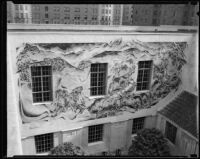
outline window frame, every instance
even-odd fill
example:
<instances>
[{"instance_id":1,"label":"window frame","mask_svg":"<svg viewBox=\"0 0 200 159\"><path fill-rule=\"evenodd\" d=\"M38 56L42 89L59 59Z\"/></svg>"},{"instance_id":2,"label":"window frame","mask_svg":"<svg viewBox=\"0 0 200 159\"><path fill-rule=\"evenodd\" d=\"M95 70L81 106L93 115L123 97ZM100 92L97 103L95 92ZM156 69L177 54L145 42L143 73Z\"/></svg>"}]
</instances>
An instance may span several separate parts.
<instances>
[{"instance_id":1,"label":"window frame","mask_svg":"<svg viewBox=\"0 0 200 159\"><path fill-rule=\"evenodd\" d=\"M48 13L45 13L45 19L48 19L49 18Z\"/></svg>"},{"instance_id":2,"label":"window frame","mask_svg":"<svg viewBox=\"0 0 200 159\"><path fill-rule=\"evenodd\" d=\"M48 134L44 134L36 135L34 136L35 148L36 154L40 154L49 152L55 145L54 140L54 133L46 133ZM47 139L48 136L46 135L49 135L50 139L48 143L47 140L44 139ZM43 150L42 147L41 142L42 143L44 147L43 146ZM40 145L37 144L39 144L40 142ZM40 141L39 139L40 137ZM39 148L40 146L40 150Z\"/></svg>"},{"instance_id":3,"label":"window frame","mask_svg":"<svg viewBox=\"0 0 200 159\"><path fill-rule=\"evenodd\" d=\"M131 134L133 135L137 134L137 132L143 129L144 129L145 123L145 121L146 117L137 117L139 118L134 118L132 121L132 125ZM141 124L142 122L142 126L138 124ZM143 128L138 128L138 127L142 127ZM137 127L134 127L135 126Z\"/></svg>"},{"instance_id":4,"label":"window frame","mask_svg":"<svg viewBox=\"0 0 200 159\"><path fill-rule=\"evenodd\" d=\"M29 67L30 79L31 84L32 98L32 104L35 105L43 104L46 103L44 104L52 103L53 101L53 69L51 65L43 65L41 66L33 65ZM50 66L51 68L51 75L48 75L49 78L49 76L51 77L50 82L51 80L50 87L51 87L50 90L50 96L51 96L49 101L44 101L43 97L42 96L42 101L36 102L34 102L34 99L33 94L38 92L33 92L33 85L31 68L34 67L43 67L45 66ZM43 91L43 86L41 83L41 87ZM45 92L42 91L37 91L43 93ZM45 76L40 76L41 78Z\"/></svg>"},{"instance_id":5,"label":"window frame","mask_svg":"<svg viewBox=\"0 0 200 159\"><path fill-rule=\"evenodd\" d=\"M99 142L103 142L104 138L104 124L97 124L99 125L94 125L88 126L88 144L91 144ZM99 127L98 129L96 128ZM101 134L96 134L99 133ZM100 128L100 132L99 130Z\"/></svg>"},{"instance_id":6,"label":"window frame","mask_svg":"<svg viewBox=\"0 0 200 159\"><path fill-rule=\"evenodd\" d=\"M48 12L49 11L49 7L47 6L43 7L45 8L45 12Z\"/></svg>"},{"instance_id":7,"label":"window frame","mask_svg":"<svg viewBox=\"0 0 200 159\"><path fill-rule=\"evenodd\" d=\"M136 86L135 91L137 92L141 92L139 93L144 92L148 92L150 89L152 79L153 71L153 60L149 59L151 60L146 60L138 61L137 66L137 75L136 79L137 77L136 82ZM138 83L144 83L142 82L144 82L143 79L139 82L138 82L139 74L139 70L150 70L149 73L149 78L147 82L148 84L147 89L141 89L143 88L139 89L138 88ZM139 68L139 63L142 62L146 62L149 61L151 62L150 68ZM143 77L144 73L144 71L142 75L142 78Z\"/></svg>"},{"instance_id":8,"label":"window frame","mask_svg":"<svg viewBox=\"0 0 200 159\"><path fill-rule=\"evenodd\" d=\"M92 98L105 96L107 93L107 79L108 67L108 63L92 63L90 66L90 97L92 97ZM91 73L92 66L93 64L97 64L98 65L97 70L98 68L97 72L92 72L97 74L97 81L96 83L98 83L99 79L98 80L99 74L100 73L104 73L105 78L104 76L102 83L104 83L104 86L100 86L97 84L97 86L92 86L92 76L91 78L92 71ZM96 95L93 95L91 90L92 88L96 88L98 87L102 87L103 90L104 88L104 92L101 94L99 94L99 90L98 89ZM99 71L99 64L104 64L105 68L105 71L101 72L103 71Z\"/></svg>"},{"instance_id":9,"label":"window frame","mask_svg":"<svg viewBox=\"0 0 200 159\"><path fill-rule=\"evenodd\" d=\"M165 125L165 130L164 135L169 142L175 145L176 143L177 133L178 129L175 125L170 122L166 120ZM170 137L168 136L169 134L170 131L170 135L172 135L174 136L172 138L175 138L173 139L174 141L171 140L171 137L171 136ZM174 130L173 131L173 135L172 132L172 128L171 130L172 127L173 129L175 128L175 133L174 135ZM170 126L171 128L170 128L168 127L167 126L167 125Z\"/></svg>"}]
</instances>

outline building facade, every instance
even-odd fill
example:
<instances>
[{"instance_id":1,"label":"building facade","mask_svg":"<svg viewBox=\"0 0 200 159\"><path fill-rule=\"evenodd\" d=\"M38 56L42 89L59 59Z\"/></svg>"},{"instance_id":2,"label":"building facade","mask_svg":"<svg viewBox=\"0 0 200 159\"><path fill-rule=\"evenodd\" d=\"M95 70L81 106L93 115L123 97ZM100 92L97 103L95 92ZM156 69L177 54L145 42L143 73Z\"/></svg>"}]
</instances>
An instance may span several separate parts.
<instances>
[{"instance_id":1,"label":"building facade","mask_svg":"<svg viewBox=\"0 0 200 159\"><path fill-rule=\"evenodd\" d=\"M99 24L104 25L121 25L122 23L123 6L124 5L114 5L108 4L106 5L99 5Z\"/></svg>"},{"instance_id":2,"label":"building facade","mask_svg":"<svg viewBox=\"0 0 200 159\"><path fill-rule=\"evenodd\" d=\"M40 24L38 23L55 24L89 24L93 25L98 24L98 5L32 5L33 23Z\"/></svg>"},{"instance_id":3,"label":"building facade","mask_svg":"<svg viewBox=\"0 0 200 159\"><path fill-rule=\"evenodd\" d=\"M27 4L14 4L14 23L32 23L32 16L31 5Z\"/></svg>"},{"instance_id":4,"label":"building facade","mask_svg":"<svg viewBox=\"0 0 200 159\"><path fill-rule=\"evenodd\" d=\"M86 24L93 25L99 25L97 24L106 25L120 25L122 21L121 14L122 6L120 5L32 5L33 23L38 23L59 24L83 24L88 25Z\"/></svg>"},{"instance_id":5,"label":"building facade","mask_svg":"<svg viewBox=\"0 0 200 159\"><path fill-rule=\"evenodd\" d=\"M8 155L27 155L48 154L51 148L67 141L82 147L87 154L91 155L106 152L115 152L120 150L122 154L127 154L127 151L136 132L143 128L151 128L156 127L157 119L157 110L162 107L167 105L175 95L179 89L185 89L191 92L195 92L197 68L196 58L198 48L197 33L184 33L171 31L167 34L156 32L150 34L133 31L133 27L123 27L119 28L102 26L90 28L92 31L84 31L83 25L78 28L68 27L65 25L56 27L44 25L45 26L37 25L23 26L9 25L8 28L8 93L11 100L8 100ZM55 34L56 30L60 31Z\"/></svg>"},{"instance_id":6,"label":"building facade","mask_svg":"<svg viewBox=\"0 0 200 159\"><path fill-rule=\"evenodd\" d=\"M14 4L12 2L8 1L7 4L7 23L14 23L14 19L15 20L14 18L15 14L14 16L15 12Z\"/></svg>"},{"instance_id":7,"label":"building facade","mask_svg":"<svg viewBox=\"0 0 200 159\"><path fill-rule=\"evenodd\" d=\"M199 23L198 15L197 14L199 10L199 3L195 5L187 4L173 4L157 5L159 4L153 5L152 4L140 5L136 4L132 5L124 5L123 24L124 25L148 26L169 25L189 25L187 26L194 25L196 26L200 24Z\"/></svg>"}]
</instances>

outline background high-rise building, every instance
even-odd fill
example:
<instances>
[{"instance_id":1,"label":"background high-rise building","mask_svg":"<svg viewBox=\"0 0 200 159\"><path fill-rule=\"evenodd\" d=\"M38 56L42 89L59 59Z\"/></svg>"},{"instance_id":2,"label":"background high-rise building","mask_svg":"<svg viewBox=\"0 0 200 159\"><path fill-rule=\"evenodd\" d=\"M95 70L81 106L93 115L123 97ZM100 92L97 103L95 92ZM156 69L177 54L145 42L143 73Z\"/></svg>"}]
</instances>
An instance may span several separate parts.
<instances>
[{"instance_id":1,"label":"background high-rise building","mask_svg":"<svg viewBox=\"0 0 200 159\"><path fill-rule=\"evenodd\" d=\"M121 25L122 23L122 14L123 9L122 5L114 5L108 4L106 5L99 5L99 15L100 21L99 19L99 24L104 25Z\"/></svg>"},{"instance_id":2,"label":"background high-rise building","mask_svg":"<svg viewBox=\"0 0 200 159\"><path fill-rule=\"evenodd\" d=\"M157 4L155 5L151 4L147 4L143 5L133 4L135 5L124 5L123 14L123 20L122 24L125 25L131 25L148 26L155 25L153 26L162 25L199 25L199 21L197 13L199 10L199 4L195 5L187 4L175 4L177 5L171 4L165 4L161 5Z\"/></svg>"},{"instance_id":3,"label":"background high-rise building","mask_svg":"<svg viewBox=\"0 0 200 159\"><path fill-rule=\"evenodd\" d=\"M9 1L7 3L7 22L10 23L14 23L15 9L15 7L13 3Z\"/></svg>"},{"instance_id":4,"label":"background high-rise building","mask_svg":"<svg viewBox=\"0 0 200 159\"><path fill-rule=\"evenodd\" d=\"M88 4L90 5L83 4L73 5L65 4L61 5L53 4L34 4L30 5L24 4L14 4L11 2L7 2L7 23L18 23L53 24L66 24L99 25L129 25L142 26L175 25L199 25L199 18L197 14L199 10L199 2L197 5L185 4L144 4L123 5L119 4Z\"/></svg>"},{"instance_id":5,"label":"background high-rise building","mask_svg":"<svg viewBox=\"0 0 200 159\"><path fill-rule=\"evenodd\" d=\"M14 4L14 22L17 23L32 23L32 18L31 5L27 4Z\"/></svg>"},{"instance_id":6,"label":"background high-rise building","mask_svg":"<svg viewBox=\"0 0 200 159\"><path fill-rule=\"evenodd\" d=\"M33 14L32 21L34 23L45 23L50 24L48 23L55 24L86 24L95 25L99 24L104 25L120 25L122 22L122 15L121 17L122 12L121 10L123 9L122 5L32 5L32 16Z\"/></svg>"},{"instance_id":7,"label":"background high-rise building","mask_svg":"<svg viewBox=\"0 0 200 159\"><path fill-rule=\"evenodd\" d=\"M33 18L32 22L35 23L58 24L98 24L98 5L32 5L32 12Z\"/></svg>"}]
</instances>

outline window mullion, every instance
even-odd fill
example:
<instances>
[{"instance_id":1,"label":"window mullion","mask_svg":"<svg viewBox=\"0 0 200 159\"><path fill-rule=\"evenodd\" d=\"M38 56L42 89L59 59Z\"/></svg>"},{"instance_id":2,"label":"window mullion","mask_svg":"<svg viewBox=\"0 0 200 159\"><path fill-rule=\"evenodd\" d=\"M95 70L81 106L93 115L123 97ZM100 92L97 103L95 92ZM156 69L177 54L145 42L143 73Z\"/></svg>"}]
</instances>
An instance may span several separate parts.
<instances>
[{"instance_id":1,"label":"window mullion","mask_svg":"<svg viewBox=\"0 0 200 159\"><path fill-rule=\"evenodd\" d=\"M41 66L41 83L42 95L42 101L44 101L43 94L43 76L42 78L43 73L42 72L43 68Z\"/></svg>"},{"instance_id":2,"label":"window mullion","mask_svg":"<svg viewBox=\"0 0 200 159\"><path fill-rule=\"evenodd\" d=\"M143 90L143 86L144 82L143 84L144 80L143 82L144 74L144 69L142 69L142 77L141 86Z\"/></svg>"},{"instance_id":3,"label":"window mullion","mask_svg":"<svg viewBox=\"0 0 200 159\"><path fill-rule=\"evenodd\" d=\"M99 94L99 83L98 85L99 81L99 64L98 66L98 70L97 73L98 71L97 76L97 94Z\"/></svg>"}]
</instances>

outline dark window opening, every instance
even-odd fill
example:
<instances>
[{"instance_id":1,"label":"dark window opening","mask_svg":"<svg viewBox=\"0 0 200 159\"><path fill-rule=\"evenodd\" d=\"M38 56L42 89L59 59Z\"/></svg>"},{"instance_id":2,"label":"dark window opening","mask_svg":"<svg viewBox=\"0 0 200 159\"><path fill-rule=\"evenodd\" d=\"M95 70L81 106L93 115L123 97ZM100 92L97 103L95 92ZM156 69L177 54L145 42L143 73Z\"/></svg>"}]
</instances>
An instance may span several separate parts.
<instances>
[{"instance_id":1,"label":"dark window opening","mask_svg":"<svg viewBox=\"0 0 200 159\"><path fill-rule=\"evenodd\" d=\"M149 88L151 75L152 65L152 61L139 61L138 69L137 84L137 91L144 90L148 90Z\"/></svg>"},{"instance_id":2,"label":"dark window opening","mask_svg":"<svg viewBox=\"0 0 200 159\"><path fill-rule=\"evenodd\" d=\"M132 132L132 134L134 134L138 132L140 130L144 128L144 125L145 117L139 117L141 118L137 118L133 119Z\"/></svg>"},{"instance_id":3,"label":"dark window opening","mask_svg":"<svg viewBox=\"0 0 200 159\"><path fill-rule=\"evenodd\" d=\"M90 90L91 96L100 95L105 95L106 93L106 83L107 67L107 63L97 63L95 64L91 64L91 83L90 87L91 86Z\"/></svg>"},{"instance_id":4,"label":"dark window opening","mask_svg":"<svg viewBox=\"0 0 200 159\"><path fill-rule=\"evenodd\" d=\"M102 141L103 139L103 124L99 125L89 126L88 135L88 143L97 142L98 141Z\"/></svg>"},{"instance_id":5,"label":"dark window opening","mask_svg":"<svg viewBox=\"0 0 200 159\"><path fill-rule=\"evenodd\" d=\"M45 11L48 11L48 6L45 6Z\"/></svg>"},{"instance_id":6,"label":"dark window opening","mask_svg":"<svg viewBox=\"0 0 200 159\"><path fill-rule=\"evenodd\" d=\"M48 101L52 101L52 67L50 66L33 66L31 67L32 85L33 103L44 102Z\"/></svg>"},{"instance_id":7,"label":"dark window opening","mask_svg":"<svg viewBox=\"0 0 200 159\"><path fill-rule=\"evenodd\" d=\"M168 139L173 143L175 144L176 136L177 128L167 121L166 122L165 135L167 139Z\"/></svg>"},{"instance_id":8,"label":"dark window opening","mask_svg":"<svg viewBox=\"0 0 200 159\"><path fill-rule=\"evenodd\" d=\"M42 153L50 151L54 146L53 137L53 133L51 133L47 134L39 135L35 136L35 143L36 149L36 153Z\"/></svg>"}]
</instances>

